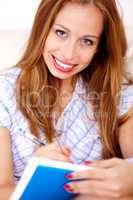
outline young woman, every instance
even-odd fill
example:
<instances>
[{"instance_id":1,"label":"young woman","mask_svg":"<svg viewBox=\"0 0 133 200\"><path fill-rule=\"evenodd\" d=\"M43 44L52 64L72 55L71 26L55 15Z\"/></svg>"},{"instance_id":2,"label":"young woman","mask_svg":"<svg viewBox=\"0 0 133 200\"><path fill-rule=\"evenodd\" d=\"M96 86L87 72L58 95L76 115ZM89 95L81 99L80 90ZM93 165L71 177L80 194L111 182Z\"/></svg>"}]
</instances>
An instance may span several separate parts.
<instances>
[{"instance_id":1,"label":"young woman","mask_svg":"<svg viewBox=\"0 0 133 200\"><path fill-rule=\"evenodd\" d=\"M124 62L124 58L126 51L126 41L123 26L117 10L115 1L101 0L42 0L38 9L26 50L21 60L12 68L1 74L0 79L0 122L1 126L0 131L0 199L8 199L16 184L19 180L30 158L34 155L70 162L81 164L88 160L95 160L103 158L118 157L128 157L133 155L133 149L131 143L133 137L131 133L132 119L130 112L133 102L133 85L123 84Z\"/></svg>"}]
</instances>

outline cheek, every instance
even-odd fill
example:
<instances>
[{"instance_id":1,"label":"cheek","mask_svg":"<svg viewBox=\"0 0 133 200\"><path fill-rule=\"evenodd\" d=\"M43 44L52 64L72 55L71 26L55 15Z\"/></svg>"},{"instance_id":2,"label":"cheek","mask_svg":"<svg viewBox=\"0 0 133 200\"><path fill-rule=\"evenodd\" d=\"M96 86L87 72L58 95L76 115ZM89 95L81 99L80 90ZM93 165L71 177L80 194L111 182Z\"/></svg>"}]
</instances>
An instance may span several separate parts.
<instances>
[{"instance_id":1,"label":"cheek","mask_svg":"<svg viewBox=\"0 0 133 200\"><path fill-rule=\"evenodd\" d=\"M44 50L45 53L51 50L53 45L51 41L52 40L47 39L45 43Z\"/></svg>"},{"instance_id":2,"label":"cheek","mask_svg":"<svg viewBox=\"0 0 133 200\"><path fill-rule=\"evenodd\" d=\"M52 32L50 33L49 34L46 40L44 48L44 51L49 51L54 50L56 45L55 46L55 41L56 41L54 36Z\"/></svg>"},{"instance_id":3,"label":"cheek","mask_svg":"<svg viewBox=\"0 0 133 200\"><path fill-rule=\"evenodd\" d=\"M55 49L53 43L51 39L47 38L47 40L46 40L43 52L43 57L45 61L45 62L50 59L51 55L51 54L54 50Z\"/></svg>"},{"instance_id":4,"label":"cheek","mask_svg":"<svg viewBox=\"0 0 133 200\"><path fill-rule=\"evenodd\" d=\"M83 54L82 55L80 58L81 62L85 64L86 65L88 65L92 60L96 52L94 49L93 51L89 51Z\"/></svg>"}]
</instances>

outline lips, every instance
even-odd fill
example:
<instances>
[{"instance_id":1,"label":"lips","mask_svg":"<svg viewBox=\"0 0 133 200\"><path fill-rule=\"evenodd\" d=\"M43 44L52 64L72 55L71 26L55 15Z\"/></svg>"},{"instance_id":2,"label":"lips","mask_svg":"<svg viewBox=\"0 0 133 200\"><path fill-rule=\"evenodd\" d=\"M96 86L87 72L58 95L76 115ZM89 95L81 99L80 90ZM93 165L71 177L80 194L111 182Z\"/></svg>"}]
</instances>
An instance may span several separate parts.
<instances>
[{"instance_id":1,"label":"lips","mask_svg":"<svg viewBox=\"0 0 133 200\"><path fill-rule=\"evenodd\" d=\"M55 68L62 72L70 72L74 69L76 65L74 64L70 64L62 62L53 56L51 57L53 57L53 61Z\"/></svg>"}]
</instances>

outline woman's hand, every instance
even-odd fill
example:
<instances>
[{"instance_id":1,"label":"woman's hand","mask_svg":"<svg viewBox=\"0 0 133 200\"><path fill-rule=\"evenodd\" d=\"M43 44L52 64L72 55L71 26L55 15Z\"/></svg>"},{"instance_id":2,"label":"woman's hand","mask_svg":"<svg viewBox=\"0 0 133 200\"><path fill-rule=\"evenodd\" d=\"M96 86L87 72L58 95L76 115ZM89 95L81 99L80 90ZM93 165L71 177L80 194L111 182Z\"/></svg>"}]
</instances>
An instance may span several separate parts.
<instances>
[{"instance_id":1,"label":"woman's hand","mask_svg":"<svg viewBox=\"0 0 133 200\"><path fill-rule=\"evenodd\" d=\"M92 164L90 164L91 167L95 167L93 169L72 173L70 177L67 177L71 179L71 180L76 179L84 179L84 180L73 182L67 184L66 190L72 192L81 194L81 196L77 197L76 200L80 200L84 199L85 200L89 199L94 200L112 200L116 199L123 200L129 200L133 199L133 164L127 162L127 161L120 159L113 158L113 159L101 161L97 161Z\"/></svg>"},{"instance_id":2,"label":"woman's hand","mask_svg":"<svg viewBox=\"0 0 133 200\"><path fill-rule=\"evenodd\" d=\"M60 147L56 141L50 144L45 145L47 146L42 146L38 148L34 154L36 156L42 157L55 160L67 162L71 162L70 158L69 158L71 153L70 149L66 148L60 148Z\"/></svg>"},{"instance_id":3,"label":"woman's hand","mask_svg":"<svg viewBox=\"0 0 133 200\"><path fill-rule=\"evenodd\" d=\"M100 197L93 195L95 196L87 195L79 195L75 198L72 199L75 200L116 200L114 199L121 200L133 200L133 196L118 198L104 197Z\"/></svg>"}]
</instances>

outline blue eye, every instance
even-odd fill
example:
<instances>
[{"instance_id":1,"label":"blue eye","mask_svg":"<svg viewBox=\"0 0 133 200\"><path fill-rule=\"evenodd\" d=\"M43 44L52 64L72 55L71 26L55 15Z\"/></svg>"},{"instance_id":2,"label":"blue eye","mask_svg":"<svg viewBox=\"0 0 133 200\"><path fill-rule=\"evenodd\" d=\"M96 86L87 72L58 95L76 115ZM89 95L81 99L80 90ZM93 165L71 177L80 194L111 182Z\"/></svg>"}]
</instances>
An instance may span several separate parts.
<instances>
[{"instance_id":1,"label":"blue eye","mask_svg":"<svg viewBox=\"0 0 133 200\"><path fill-rule=\"evenodd\" d=\"M55 32L58 37L64 38L68 35L67 34L65 31L58 29L56 29Z\"/></svg>"}]
</instances>

